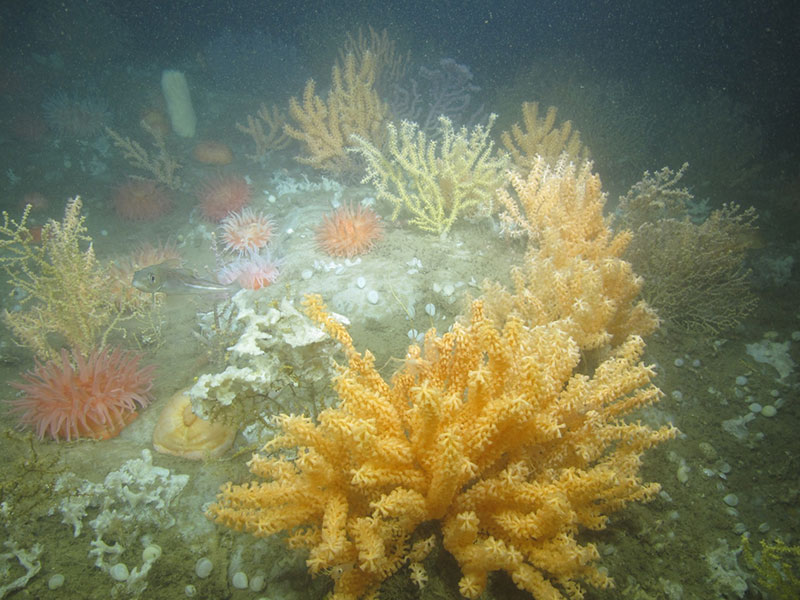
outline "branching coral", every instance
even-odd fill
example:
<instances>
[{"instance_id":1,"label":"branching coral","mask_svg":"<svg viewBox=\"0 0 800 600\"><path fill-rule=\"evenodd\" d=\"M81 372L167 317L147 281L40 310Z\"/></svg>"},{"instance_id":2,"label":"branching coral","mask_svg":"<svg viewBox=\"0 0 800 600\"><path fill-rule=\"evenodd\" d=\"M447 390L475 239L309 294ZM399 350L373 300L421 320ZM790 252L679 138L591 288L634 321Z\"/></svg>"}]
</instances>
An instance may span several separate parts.
<instances>
[{"instance_id":1,"label":"branching coral","mask_svg":"<svg viewBox=\"0 0 800 600\"><path fill-rule=\"evenodd\" d=\"M675 188L685 170L686 164L677 173L665 168L652 175L648 173L620 200L620 224L634 228L635 236L624 254L646 281L643 294L665 320L683 330L715 333L734 327L754 309L757 300L750 288L749 271L745 266L746 251L756 243L756 211L752 208L743 211L737 205L725 205L698 224L691 220L688 213L694 197L686 188Z\"/></svg>"},{"instance_id":2,"label":"branching coral","mask_svg":"<svg viewBox=\"0 0 800 600\"><path fill-rule=\"evenodd\" d=\"M526 178L511 172L511 190L498 190L498 199L506 211L500 215L505 231L511 236L527 237L528 249L523 265L512 269L513 291L507 291L497 283L485 285L487 309L497 323L501 323L513 313L532 326L558 321L584 350L619 344L632 334L647 335L656 328L658 321L652 310L638 298L643 282L621 256L631 239L630 231L614 234L603 211L606 200L599 177L591 172L591 163L587 162L578 167L564 155L552 167L544 157L536 157Z\"/></svg>"},{"instance_id":3,"label":"branching coral","mask_svg":"<svg viewBox=\"0 0 800 600\"><path fill-rule=\"evenodd\" d=\"M639 273L645 278L644 296L669 323L685 331L715 333L733 328L752 312L758 300L751 290L749 271L744 263L746 252L754 242L756 212L752 209L742 211L738 206L732 205L713 212L707 220L697 226L689 220L665 219L641 225L626 255Z\"/></svg>"},{"instance_id":4,"label":"branching coral","mask_svg":"<svg viewBox=\"0 0 800 600\"><path fill-rule=\"evenodd\" d=\"M449 119L440 116L439 139L428 139L415 122L403 121L398 129L391 123L387 125L388 139L386 153L364 137L353 136L356 151L367 160L367 175L363 181L374 184L379 198L389 200L394 207L392 215L394 221L403 210L411 216L410 222L423 230L445 235L459 216L476 212L487 214L491 212L493 191L502 184L506 158L493 155L493 144L489 138L489 132L495 118L492 114L486 127L479 125L468 131L465 126L456 131Z\"/></svg>"},{"instance_id":5,"label":"branching coral","mask_svg":"<svg viewBox=\"0 0 800 600\"><path fill-rule=\"evenodd\" d=\"M384 579L411 561L415 580L424 581L418 559L408 552L421 524L438 520L443 544L461 565L460 593L471 599L481 595L490 571L507 571L517 586L541 599L580 595L580 581L605 588L612 580L593 564L599 556L593 544L581 545L575 537L580 528L603 529L610 514L632 501L649 501L659 490L658 484L643 484L638 475L642 451L676 434L672 427L654 430L638 422L625 422L621 417L657 399L661 392L649 383L653 370L639 362L643 348L642 338L631 337L590 376L575 372L581 357L576 343L557 325L528 328L518 318L510 318L499 331L485 315L480 300L473 303L470 321L439 337L433 329L426 334L424 350L410 346L405 366L387 383L375 369L373 355L357 353L345 328L327 312L319 297L307 297L307 312L343 345L349 362L335 381L341 404L320 413L318 424L303 416L279 416L281 431L250 463L251 471L265 481L225 486L208 514L220 523L263 537L285 530L290 546L309 550L307 563L312 573L339 570L332 599L353 600L373 593Z\"/></svg>"},{"instance_id":6,"label":"branching coral","mask_svg":"<svg viewBox=\"0 0 800 600\"><path fill-rule=\"evenodd\" d=\"M51 220L43 227L40 244L35 243L27 226L29 205L19 222L12 220L7 213L3 212L3 223L0 227L0 267L6 272L9 284L22 296L20 310L4 310L4 319L20 342L29 348L42 360L59 357L60 348L65 345L85 354L98 347L103 347L109 334L120 327L123 320L131 315L114 290L115 282L96 258L81 210L81 199L77 197L68 201L63 222Z\"/></svg>"},{"instance_id":7,"label":"branching coral","mask_svg":"<svg viewBox=\"0 0 800 600\"><path fill-rule=\"evenodd\" d=\"M383 95L387 95L391 90L404 76L411 61L411 54L409 50L404 54L399 51L395 40L390 37L386 29L380 31L380 33L370 26L368 30L368 36L360 26L356 36L349 32L343 47L339 52L339 64L346 64L348 55L352 55L360 62L368 52L372 54L376 63L375 89Z\"/></svg>"},{"instance_id":8,"label":"branching coral","mask_svg":"<svg viewBox=\"0 0 800 600\"><path fill-rule=\"evenodd\" d=\"M143 120L140 125L153 137L153 143L158 153L150 153L140 144L129 137L125 137L110 128L106 127L106 133L111 137L115 147L122 151L124 159L133 167L150 173L155 180L174 190L180 189L183 180L176 174L182 165L167 151L165 136L153 127Z\"/></svg>"},{"instance_id":9,"label":"branching coral","mask_svg":"<svg viewBox=\"0 0 800 600\"><path fill-rule=\"evenodd\" d=\"M263 102L255 116L247 114L247 126L236 123L237 130L251 137L255 145L255 153L246 155L249 160L256 162L263 161L271 151L286 149L291 141L284 130L286 116L277 106L273 105L271 111Z\"/></svg>"},{"instance_id":10,"label":"branching coral","mask_svg":"<svg viewBox=\"0 0 800 600\"><path fill-rule=\"evenodd\" d=\"M760 543L761 551L758 556L754 555L749 538L742 536L742 552L746 565L756 573L759 587L771 597L776 600L790 600L798 597L800 593L800 545L789 546L782 538L777 538L770 543L762 539Z\"/></svg>"},{"instance_id":11,"label":"branching coral","mask_svg":"<svg viewBox=\"0 0 800 600\"><path fill-rule=\"evenodd\" d=\"M375 57L368 51L357 59L352 53L346 56L343 68L333 66L332 85L326 101L315 94L315 83L313 79L307 82L301 104L295 97L290 100L290 116L297 122L297 126L288 124L284 128L285 133L303 144L305 154L297 157L298 161L339 176L347 176L358 172L360 168L353 155L346 150L352 144L350 136L357 135L380 147L384 138L384 123L388 108L375 91L374 86L377 70Z\"/></svg>"},{"instance_id":12,"label":"branching coral","mask_svg":"<svg viewBox=\"0 0 800 600\"><path fill-rule=\"evenodd\" d=\"M565 121L559 127L555 127L557 108L552 106L548 108L544 118L539 118L539 106L537 102L524 102L522 106L523 124L515 123L510 130L502 132L501 137L503 144L510 154L515 164L524 170L528 169L537 156L542 157L549 163L554 164L564 152L574 161L581 162L589 158L588 149L581 143L579 131L573 129L571 121Z\"/></svg>"}]
</instances>

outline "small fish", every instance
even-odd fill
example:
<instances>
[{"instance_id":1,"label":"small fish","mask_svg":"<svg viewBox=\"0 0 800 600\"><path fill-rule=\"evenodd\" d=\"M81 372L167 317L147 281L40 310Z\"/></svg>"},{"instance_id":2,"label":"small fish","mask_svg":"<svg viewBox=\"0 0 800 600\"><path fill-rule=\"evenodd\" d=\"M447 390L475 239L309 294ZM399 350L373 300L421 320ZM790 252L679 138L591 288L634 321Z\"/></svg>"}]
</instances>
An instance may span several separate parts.
<instances>
[{"instance_id":1,"label":"small fish","mask_svg":"<svg viewBox=\"0 0 800 600\"><path fill-rule=\"evenodd\" d=\"M235 286L225 285L209 280L196 277L190 270L180 267L179 259L170 259L159 264L146 267L135 272L132 281L132 286L143 292L154 294L161 292L169 295L186 294L194 294L210 292L231 292L237 290Z\"/></svg>"}]
</instances>

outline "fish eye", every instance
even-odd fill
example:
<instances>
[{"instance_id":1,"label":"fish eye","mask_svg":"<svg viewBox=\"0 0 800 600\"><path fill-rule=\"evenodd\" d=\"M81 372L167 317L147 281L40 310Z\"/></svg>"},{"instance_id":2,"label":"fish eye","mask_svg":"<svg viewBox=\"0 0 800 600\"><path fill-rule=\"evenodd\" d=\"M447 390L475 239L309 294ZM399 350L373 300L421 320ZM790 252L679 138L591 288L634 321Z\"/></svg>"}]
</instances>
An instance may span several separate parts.
<instances>
[{"instance_id":1,"label":"fish eye","mask_svg":"<svg viewBox=\"0 0 800 600\"><path fill-rule=\"evenodd\" d=\"M155 275L151 273L149 276L150 282L153 283L155 282Z\"/></svg>"}]
</instances>

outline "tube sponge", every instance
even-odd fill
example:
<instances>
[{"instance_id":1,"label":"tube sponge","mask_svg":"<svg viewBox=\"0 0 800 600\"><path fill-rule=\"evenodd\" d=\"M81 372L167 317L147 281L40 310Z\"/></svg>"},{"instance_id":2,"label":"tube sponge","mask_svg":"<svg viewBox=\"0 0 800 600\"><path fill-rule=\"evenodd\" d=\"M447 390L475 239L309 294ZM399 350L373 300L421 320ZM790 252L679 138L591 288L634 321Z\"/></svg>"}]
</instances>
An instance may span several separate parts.
<instances>
[{"instance_id":1,"label":"tube sponge","mask_svg":"<svg viewBox=\"0 0 800 600\"><path fill-rule=\"evenodd\" d=\"M164 70L161 79L162 92L167 105L167 109L173 131L179 136L189 138L195 136L196 128L196 117L192 105L187 80L182 72L174 70Z\"/></svg>"}]
</instances>

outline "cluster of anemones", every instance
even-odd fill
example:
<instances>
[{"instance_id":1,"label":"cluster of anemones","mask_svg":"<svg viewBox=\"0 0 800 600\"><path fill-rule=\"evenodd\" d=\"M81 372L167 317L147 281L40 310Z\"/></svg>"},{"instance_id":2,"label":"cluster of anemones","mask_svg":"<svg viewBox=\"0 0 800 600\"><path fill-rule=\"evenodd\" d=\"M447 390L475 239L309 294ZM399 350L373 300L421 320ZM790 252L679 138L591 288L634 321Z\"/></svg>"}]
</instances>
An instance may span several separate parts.
<instances>
[{"instance_id":1,"label":"cluster of anemones","mask_svg":"<svg viewBox=\"0 0 800 600\"><path fill-rule=\"evenodd\" d=\"M246 207L238 211L229 213L221 222L222 236L226 251L237 254L236 258L225 265L218 274L219 281L224 284L237 283L247 289L259 289L268 285L275 281L279 273L279 263L272 258L269 247L274 238L275 224L269 216L252 208Z\"/></svg>"}]
</instances>

